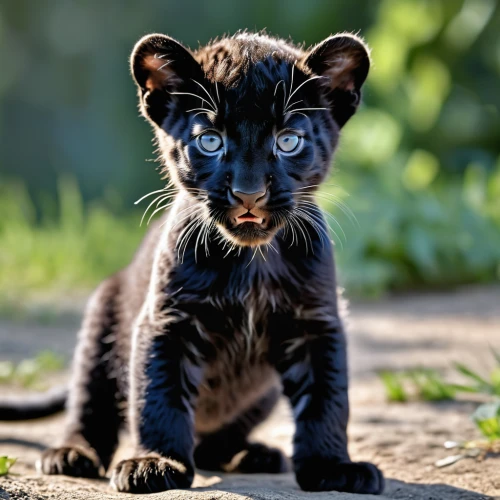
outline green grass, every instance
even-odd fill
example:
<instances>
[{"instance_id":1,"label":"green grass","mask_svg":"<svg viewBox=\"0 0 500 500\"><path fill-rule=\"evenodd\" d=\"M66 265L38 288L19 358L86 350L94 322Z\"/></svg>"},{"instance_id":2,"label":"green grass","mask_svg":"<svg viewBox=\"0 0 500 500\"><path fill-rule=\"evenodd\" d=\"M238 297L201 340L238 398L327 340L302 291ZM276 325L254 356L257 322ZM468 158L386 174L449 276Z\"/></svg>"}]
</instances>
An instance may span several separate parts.
<instances>
[{"instance_id":1,"label":"green grass","mask_svg":"<svg viewBox=\"0 0 500 500\"><path fill-rule=\"evenodd\" d=\"M429 401L444 401L454 399L456 394L456 389L453 385L446 383L436 371L428 369L422 369L411 370L407 373L414 385L417 391L417 397L422 400Z\"/></svg>"},{"instance_id":2,"label":"green grass","mask_svg":"<svg viewBox=\"0 0 500 500\"><path fill-rule=\"evenodd\" d=\"M35 358L22 360L18 364L8 361L0 361L0 384L10 384L33 389L43 389L46 375L63 370L65 363L63 357L49 350L44 350L37 354Z\"/></svg>"},{"instance_id":3,"label":"green grass","mask_svg":"<svg viewBox=\"0 0 500 500\"><path fill-rule=\"evenodd\" d=\"M459 390L465 392L486 394L500 397L500 358L496 352L494 353L498 364L491 372L488 379L473 371L466 366L460 363L455 363L455 368L465 377L470 381L469 384L459 385L454 386Z\"/></svg>"},{"instance_id":4,"label":"green grass","mask_svg":"<svg viewBox=\"0 0 500 500\"><path fill-rule=\"evenodd\" d=\"M500 354L492 348L492 353L496 363L489 376L485 377L461 363L454 363L455 370L467 381L462 384L447 383L442 376L434 370L419 368L399 372L387 371L380 371L378 375L384 387L387 400L391 402L406 402L410 400L429 401L427 402L454 400L459 393L469 393L482 395L492 399L492 401L479 405L471 417L476 426L486 439L490 441L500 440Z\"/></svg>"},{"instance_id":5,"label":"green grass","mask_svg":"<svg viewBox=\"0 0 500 500\"><path fill-rule=\"evenodd\" d=\"M380 371L378 374L384 386L386 392L386 396L388 401L395 402L404 402L408 401L409 397L404 385L403 377L399 373L388 371Z\"/></svg>"},{"instance_id":6,"label":"green grass","mask_svg":"<svg viewBox=\"0 0 500 500\"><path fill-rule=\"evenodd\" d=\"M410 400L437 401L451 400L455 398L457 391L455 385L445 382L439 373L434 370L423 368L416 368L400 372L384 371L380 371L378 374L383 384L386 394L387 400L393 402L405 402Z\"/></svg>"},{"instance_id":7,"label":"green grass","mask_svg":"<svg viewBox=\"0 0 500 500\"><path fill-rule=\"evenodd\" d=\"M403 402L413 399L425 401L438 401L454 399L458 393L469 393L500 397L500 357L497 352L492 350L497 364L496 364L487 378L483 376L461 363L455 363L454 368L467 382L461 384L449 383L435 370L424 368L416 368L399 372L384 370L378 373L385 389L387 400L393 402Z\"/></svg>"},{"instance_id":8,"label":"green grass","mask_svg":"<svg viewBox=\"0 0 500 500\"><path fill-rule=\"evenodd\" d=\"M33 203L23 186L15 183L0 183L0 242L0 310L11 310L25 307L32 300L49 297L55 300L69 300L76 293L89 290L105 277L119 269L128 263L143 235L145 229L139 227L139 214L135 212L130 215L116 215L103 204L90 204L85 209L78 188L71 179L62 179L59 185L58 204L49 199L42 205L38 217Z\"/></svg>"}]
</instances>

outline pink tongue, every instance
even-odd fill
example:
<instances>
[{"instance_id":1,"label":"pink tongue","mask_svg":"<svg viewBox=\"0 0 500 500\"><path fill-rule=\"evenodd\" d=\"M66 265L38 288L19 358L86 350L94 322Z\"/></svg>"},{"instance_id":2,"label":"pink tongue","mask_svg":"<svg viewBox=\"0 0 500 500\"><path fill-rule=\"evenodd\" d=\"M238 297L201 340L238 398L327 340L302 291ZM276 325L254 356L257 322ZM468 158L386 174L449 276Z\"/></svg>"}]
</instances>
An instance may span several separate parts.
<instances>
[{"instance_id":1,"label":"pink tongue","mask_svg":"<svg viewBox=\"0 0 500 500\"><path fill-rule=\"evenodd\" d=\"M241 216L240 215L237 219L237 222L240 223L246 222L261 223L262 221L262 219L251 214L245 214Z\"/></svg>"}]
</instances>

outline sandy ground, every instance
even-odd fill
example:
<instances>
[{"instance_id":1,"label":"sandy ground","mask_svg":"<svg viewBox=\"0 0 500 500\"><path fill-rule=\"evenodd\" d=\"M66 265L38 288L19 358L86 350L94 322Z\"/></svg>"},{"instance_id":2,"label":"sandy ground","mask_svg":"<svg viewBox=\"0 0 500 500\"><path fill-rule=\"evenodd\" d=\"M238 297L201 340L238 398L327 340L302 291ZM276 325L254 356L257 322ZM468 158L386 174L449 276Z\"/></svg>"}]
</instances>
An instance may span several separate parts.
<instances>
[{"instance_id":1,"label":"sandy ground","mask_svg":"<svg viewBox=\"0 0 500 500\"><path fill-rule=\"evenodd\" d=\"M384 498L412 500L431 500L500 498L500 457L488 457L484 462L468 459L439 470L433 463L451 453L443 449L443 441L479 438L469 416L476 404L470 402L389 404L385 402L383 389L374 372L379 368L400 369L422 366L434 368L450 376L452 361L461 361L486 373L493 362L489 345L500 347L500 287L464 289L451 293L404 296L371 304L353 303L348 326L350 341L351 399L350 450L354 460L371 460L380 466L388 479ZM0 454L19 457L11 475L0 479L0 499L88 499L92 500L126 498L111 491L105 480L93 481L62 477L44 477L36 474L33 465L43 447L56 443L61 432L62 416L28 423L0 423ZM331 492L316 494L300 492L290 474L275 476L212 475L199 474L193 490L167 492L147 497L157 500L192 499L239 499L355 499L359 496ZM42 326L26 323L0 322L0 359L23 359L44 348L50 348L65 354L70 354L75 340L76 320L66 320L62 323ZM284 400L269 421L255 432L255 438L279 446L289 453L293 425ZM122 457L130 453L126 445L119 450Z\"/></svg>"}]
</instances>

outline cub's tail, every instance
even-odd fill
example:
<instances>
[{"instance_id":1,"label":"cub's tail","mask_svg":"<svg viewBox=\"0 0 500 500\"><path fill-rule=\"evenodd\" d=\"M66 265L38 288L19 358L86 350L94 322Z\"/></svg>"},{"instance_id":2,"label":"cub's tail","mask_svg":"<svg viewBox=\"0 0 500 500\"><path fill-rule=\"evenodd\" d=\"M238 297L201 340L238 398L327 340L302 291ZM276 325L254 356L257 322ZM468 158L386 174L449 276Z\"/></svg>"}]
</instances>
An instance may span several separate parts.
<instances>
[{"instance_id":1,"label":"cub's tail","mask_svg":"<svg viewBox=\"0 0 500 500\"><path fill-rule=\"evenodd\" d=\"M67 387L56 387L46 392L39 394L35 394L24 397L8 397L0 398L0 420L4 421L27 420L41 418L60 412L64 410L67 398Z\"/></svg>"}]
</instances>

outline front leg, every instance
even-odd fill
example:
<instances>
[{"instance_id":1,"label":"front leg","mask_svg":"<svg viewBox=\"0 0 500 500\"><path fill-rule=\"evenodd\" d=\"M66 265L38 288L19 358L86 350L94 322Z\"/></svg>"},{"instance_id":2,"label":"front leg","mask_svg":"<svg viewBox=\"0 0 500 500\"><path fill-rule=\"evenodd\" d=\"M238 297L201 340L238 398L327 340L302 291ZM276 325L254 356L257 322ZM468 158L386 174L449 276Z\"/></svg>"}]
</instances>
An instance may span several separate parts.
<instances>
[{"instance_id":1,"label":"front leg","mask_svg":"<svg viewBox=\"0 0 500 500\"><path fill-rule=\"evenodd\" d=\"M289 397L293 410L296 426L293 461L298 484L305 491L340 491L370 494L379 494L383 491L384 483L382 474L373 464L361 462L355 463L350 460L347 448L347 436L346 431L349 413L346 350L346 342L341 323L337 316L335 305L323 305L302 311L302 318L297 320L295 326L295 338L289 338L281 342L279 361L277 366L282 375L285 394Z\"/></svg>"},{"instance_id":2,"label":"front leg","mask_svg":"<svg viewBox=\"0 0 500 500\"><path fill-rule=\"evenodd\" d=\"M185 320L171 322L165 327L154 326L146 321L136 329L131 363L130 412L131 429L138 445L138 458L121 461L114 470L111 481L112 486L119 491L131 493L149 493L181 488L190 488L194 475L194 463L193 459L194 447L193 406L202 371L200 358L195 359L192 353L197 334L193 326Z\"/></svg>"}]
</instances>

